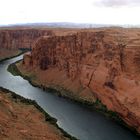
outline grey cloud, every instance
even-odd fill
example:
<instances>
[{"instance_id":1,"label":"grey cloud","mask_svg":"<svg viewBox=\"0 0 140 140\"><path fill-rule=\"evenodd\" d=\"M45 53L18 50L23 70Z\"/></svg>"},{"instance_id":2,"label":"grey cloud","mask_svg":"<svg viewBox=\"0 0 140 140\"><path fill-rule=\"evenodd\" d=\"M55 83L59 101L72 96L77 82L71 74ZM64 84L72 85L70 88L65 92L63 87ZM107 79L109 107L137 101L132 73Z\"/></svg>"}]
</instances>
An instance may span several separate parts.
<instances>
[{"instance_id":1,"label":"grey cloud","mask_svg":"<svg viewBox=\"0 0 140 140\"><path fill-rule=\"evenodd\" d=\"M96 0L92 3L95 5L100 6L111 7L115 7L130 6L140 6L140 0Z\"/></svg>"}]
</instances>

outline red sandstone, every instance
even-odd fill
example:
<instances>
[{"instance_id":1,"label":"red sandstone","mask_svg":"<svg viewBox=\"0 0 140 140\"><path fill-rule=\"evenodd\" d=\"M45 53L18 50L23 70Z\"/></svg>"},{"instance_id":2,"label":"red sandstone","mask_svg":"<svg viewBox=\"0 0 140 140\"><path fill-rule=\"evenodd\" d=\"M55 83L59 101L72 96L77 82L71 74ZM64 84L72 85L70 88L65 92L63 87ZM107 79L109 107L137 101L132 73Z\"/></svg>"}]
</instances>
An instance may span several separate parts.
<instances>
[{"instance_id":1,"label":"red sandstone","mask_svg":"<svg viewBox=\"0 0 140 140\"><path fill-rule=\"evenodd\" d=\"M102 101L102 103L106 105L108 109L117 112L124 121L131 126L137 129L140 134L140 67L140 43L139 39L140 35L140 29L100 29L100 31L84 31L76 33L69 35L54 36L48 37L45 36L41 37L34 42L33 47L31 54L25 54L23 61L23 66L18 67L32 73L36 74L40 82L49 85L53 84L73 91L77 91L78 96L82 95L82 98L86 97L86 100L91 101L96 97ZM75 85L74 87L73 82Z\"/></svg>"},{"instance_id":2,"label":"red sandstone","mask_svg":"<svg viewBox=\"0 0 140 140\"><path fill-rule=\"evenodd\" d=\"M0 134L0 139L3 140L22 140L26 139L35 140L69 140L69 138L67 138L63 135L61 131L59 130L53 125L50 122L46 121L45 120L45 115L44 115L33 105L32 104L28 105L24 103L21 102L19 98L18 100L13 99L10 92L5 92L0 90Z\"/></svg>"}]
</instances>

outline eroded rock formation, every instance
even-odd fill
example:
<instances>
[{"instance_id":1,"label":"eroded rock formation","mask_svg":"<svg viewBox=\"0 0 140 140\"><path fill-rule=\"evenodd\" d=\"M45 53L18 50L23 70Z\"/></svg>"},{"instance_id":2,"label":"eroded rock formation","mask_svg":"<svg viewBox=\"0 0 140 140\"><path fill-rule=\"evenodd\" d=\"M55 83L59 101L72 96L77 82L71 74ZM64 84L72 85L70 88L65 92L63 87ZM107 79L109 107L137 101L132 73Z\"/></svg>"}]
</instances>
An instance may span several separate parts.
<instances>
[{"instance_id":1,"label":"eroded rock formation","mask_svg":"<svg viewBox=\"0 0 140 140\"><path fill-rule=\"evenodd\" d=\"M133 40L130 36L126 36L127 33L124 34L123 38L127 38L127 41L129 41L129 45L118 39L121 36L116 32L112 34L112 33L108 31L90 32L79 32L75 34L63 36L41 37L34 42L33 49L31 54L25 54L23 62L24 66L29 68L38 68L49 73L49 69L58 68L60 72L63 70L68 78L73 81L78 80L82 87L88 89L93 92L95 96L101 100L103 104L107 105L107 108L118 113L125 122L131 126L137 129L140 134L140 70L140 66L139 68L140 60L140 48L138 47L134 48L131 46L132 42L137 40Z\"/></svg>"},{"instance_id":2,"label":"eroded rock formation","mask_svg":"<svg viewBox=\"0 0 140 140\"><path fill-rule=\"evenodd\" d=\"M53 32L51 30L35 29L18 29L12 30L13 29L9 30L0 30L0 48L14 49L21 48L30 48L32 43L33 43L33 41L37 39L39 37L45 35L53 35Z\"/></svg>"}]
</instances>

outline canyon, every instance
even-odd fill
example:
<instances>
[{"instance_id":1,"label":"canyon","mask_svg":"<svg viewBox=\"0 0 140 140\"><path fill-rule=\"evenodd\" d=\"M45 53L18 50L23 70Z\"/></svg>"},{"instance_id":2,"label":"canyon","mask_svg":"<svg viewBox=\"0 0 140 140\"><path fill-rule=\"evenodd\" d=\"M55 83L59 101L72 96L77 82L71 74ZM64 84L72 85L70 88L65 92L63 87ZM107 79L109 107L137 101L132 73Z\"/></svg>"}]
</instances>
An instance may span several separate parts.
<instances>
[{"instance_id":1,"label":"canyon","mask_svg":"<svg viewBox=\"0 0 140 140\"><path fill-rule=\"evenodd\" d=\"M36 40L39 37L45 35L53 35L53 32L50 30L32 29L28 28L30 29L23 28L19 29L18 28L14 29L10 28L11 29L0 29L0 60L4 60L11 57L19 54L23 51L31 49L31 45L35 39Z\"/></svg>"},{"instance_id":2,"label":"canyon","mask_svg":"<svg viewBox=\"0 0 140 140\"><path fill-rule=\"evenodd\" d=\"M114 27L110 28L82 29L60 29L50 28L42 29L44 28L36 29L0 29L0 59L4 59L18 54L20 48L20 52L25 49L31 50L23 56L23 60L16 63L16 68L20 73L20 75L27 78L33 85L41 87L44 89L53 89L58 91L58 95L66 97L79 102L92 105L99 101L110 111L114 112L130 127L140 133L140 95L139 97L140 86L140 29L134 28L118 28Z\"/></svg>"},{"instance_id":3,"label":"canyon","mask_svg":"<svg viewBox=\"0 0 140 140\"><path fill-rule=\"evenodd\" d=\"M14 49L23 48L29 48L29 49L31 48L31 44L32 44L34 40L41 36L46 35L51 35L54 33L50 30L32 29L26 29L22 28L24 29L1 29L0 32L0 48Z\"/></svg>"},{"instance_id":4,"label":"canyon","mask_svg":"<svg viewBox=\"0 0 140 140\"><path fill-rule=\"evenodd\" d=\"M32 45L32 49L31 53L25 54L22 62L18 63L17 66L21 73L29 77L33 77L30 79L37 84L48 88L52 88L57 90L61 92L64 96L78 100L85 101L90 103L94 103L98 99L110 110L118 113L122 120L130 126L137 130L138 133L140 133L140 94L139 96L140 86L139 84L140 80L140 46L139 48L140 42L140 29L108 28L106 29L87 30L83 30L73 33L56 35L50 36L42 36L35 40Z\"/></svg>"}]
</instances>

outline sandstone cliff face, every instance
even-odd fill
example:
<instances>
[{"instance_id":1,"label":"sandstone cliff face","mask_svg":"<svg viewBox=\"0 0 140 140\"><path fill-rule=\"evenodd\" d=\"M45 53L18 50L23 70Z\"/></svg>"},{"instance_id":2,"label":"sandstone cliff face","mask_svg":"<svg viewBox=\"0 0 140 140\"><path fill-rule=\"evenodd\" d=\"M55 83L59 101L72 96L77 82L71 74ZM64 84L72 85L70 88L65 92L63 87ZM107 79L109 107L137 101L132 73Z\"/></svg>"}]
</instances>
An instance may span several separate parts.
<instances>
[{"instance_id":1,"label":"sandstone cliff face","mask_svg":"<svg viewBox=\"0 0 140 140\"><path fill-rule=\"evenodd\" d=\"M140 74L140 66L139 68L140 60L140 50L138 46L136 50L118 39L119 34L116 36L117 33L113 34L107 31L100 31L98 32L79 32L75 34L64 36L41 37L34 42L33 49L31 54L26 54L24 57L23 63L26 67L37 68L41 69L42 71L55 68L59 68L59 71L63 70L67 76L69 78L73 81L78 80L82 87L91 90L97 98L99 98L107 107L109 109L118 113L124 121L135 128L140 132L140 97L139 93L140 89L140 80L139 82ZM133 39L129 36L131 38L127 38L127 41L132 41ZM124 34L124 38L129 37Z\"/></svg>"},{"instance_id":2,"label":"sandstone cliff face","mask_svg":"<svg viewBox=\"0 0 140 140\"><path fill-rule=\"evenodd\" d=\"M50 30L33 29L16 29L14 30L1 30L0 33L0 48L12 49L23 48L30 48L32 43L33 43L33 41L37 39L39 37L45 35L53 35L53 32Z\"/></svg>"}]
</instances>

